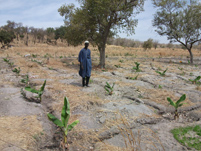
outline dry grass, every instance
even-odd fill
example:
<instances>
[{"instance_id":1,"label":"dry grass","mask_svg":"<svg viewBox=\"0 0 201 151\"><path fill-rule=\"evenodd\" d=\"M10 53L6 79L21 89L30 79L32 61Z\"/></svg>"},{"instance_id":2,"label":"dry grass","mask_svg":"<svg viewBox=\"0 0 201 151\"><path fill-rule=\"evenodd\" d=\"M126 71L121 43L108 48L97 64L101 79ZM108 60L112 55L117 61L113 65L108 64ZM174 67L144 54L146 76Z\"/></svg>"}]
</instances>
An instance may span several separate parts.
<instances>
[{"instance_id":1,"label":"dry grass","mask_svg":"<svg viewBox=\"0 0 201 151\"><path fill-rule=\"evenodd\" d=\"M58 76L58 74L68 75L70 73L78 73L78 64L77 57L80 50L84 46L74 47L49 46L45 44L39 44L28 47L13 47L8 50L0 51L0 56L5 57L9 56L13 61L17 67L21 67L21 74L29 74L31 80L38 79L52 79L47 82L47 89L51 96L55 101L51 108L60 113L63 105L63 100L65 96L68 97L71 107L71 111L81 108L81 109L86 110L90 107L90 102L97 104L102 104L109 101L98 97L93 93L89 93L83 92L81 87L68 84L63 84L59 81L62 80L73 79L73 76L68 77L62 76ZM0 134L5 143L0 140L0 150L7 145L5 142L11 142L16 145L26 150L31 150L27 144L32 144L34 141L32 136L36 135L42 131L42 128L39 122L36 118L36 116L30 116L26 117L0 117ZM189 55L187 50L177 49L174 50L165 48L153 49L145 51L141 48L125 48L117 46L107 46L106 51L106 55L113 58L111 60L107 58L108 69L107 67L108 73L115 70L120 73L124 73L124 69L120 68L115 68L114 65L119 65L124 68L132 69L135 61L139 61L138 57L150 58L155 57L182 57L186 58ZM156 134L152 131L146 128L138 131L136 136L134 136L132 130L127 128L130 123L123 117L115 121L107 121L104 128L101 130L103 131L113 126L117 126L122 123L125 127L124 129L118 128L120 129L125 142L126 148L115 147L100 141L96 146L97 150L131 150L135 149L134 143L140 144L141 141L145 140L152 141L150 143L157 151L157 146L153 146L156 144L160 145L160 142ZM147 89L139 86L138 89L144 95L143 97L163 105L168 106L167 96L174 100L178 100L179 96L175 96L174 92L170 90L156 89ZM98 134L90 130L83 129L78 124L78 130L75 131L79 134L83 134L78 141L73 141L73 145L77 145L86 150L90 150L90 148L85 148L84 144L90 144L98 141ZM101 69L94 67L92 73L92 77L109 80L114 78L111 76L101 75ZM98 65L99 54L96 48L90 47L92 54L92 59L98 59L92 63ZM135 86L135 84L118 81L114 83L120 87L126 87ZM158 68L165 69L166 65L159 63L153 62L153 67ZM168 72L182 72L178 70L175 71L176 65L173 65L168 68ZM140 69L149 66L147 62L140 62ZM201 51L193 50L194 56L201 56ZM194 105L187 97L185 106ZM129 73L124 75L130 77L134 77L139 73ZM30 57L23 57L27 54L38 56L36 58ZM70 122L80 117L72 115ZM42 62L43 66L36 62L30 61L33 59ZM151 134L143 137L140 131L145 131L144 133ZM143 72L139 74L139 79L146 75ZM35 81L40 87L43 82ZM50 69L55 69L61 71L60 73ZM120 59L125 61L122 64ZM146 115L141 115L142 117L146 117ZM13 121L15 122L14 126L13 130ZM81 79L77 83L81 83ZM201 91L199 86L197 89ZM138 150L141 147L137 146ZM154 81L157 83L161 81ZM9 83L6 82L2 84ZM22 119L26 118L26 120Z\"/></svg>"},{"instance_id":2,"label":"dry grass","mask_svg":"<svg viewBox=\"0 0 201 151\"><path fill-rule=\"evenodd\" d=\"M37 116L32 115L34 116L15 117L0 117L0 137L1 135L0 142L0 150L2 150L7 147L11 146L15 146L23 150L34 150L37 149L33 146L32 146L35 140L34 141L34 136L38 135L39 134L43 131L42 127L40 123L37 119Z\"/></svg>"}]
</instances>

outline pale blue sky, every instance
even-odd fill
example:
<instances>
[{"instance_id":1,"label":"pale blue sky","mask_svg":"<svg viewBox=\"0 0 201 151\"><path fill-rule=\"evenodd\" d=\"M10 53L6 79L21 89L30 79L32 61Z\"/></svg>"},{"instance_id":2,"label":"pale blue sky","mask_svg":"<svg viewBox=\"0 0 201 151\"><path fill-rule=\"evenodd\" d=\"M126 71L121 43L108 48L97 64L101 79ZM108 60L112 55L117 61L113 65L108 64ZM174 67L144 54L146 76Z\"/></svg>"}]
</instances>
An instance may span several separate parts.
<instances>
[{"instance_id":1,"label":"pale blue sky","mask_svg":"<svg viewBox=\"0 0 201 151\"><path fill-rule=\"evenodd\" d=\"M6 24L7 20L15 21L15 22L19 23L19 22L23 23L24 26L32 26L37 28L58 27L59 27L64 24L63 20L64 18L60 16L58 12L58 8L64 4L68 4L73 3L78 6L78 4L76 0L0 0L0 26L2 26ZM168 43L167 39L168 38L159 36L154 30L153 25L152 27L153 14L154 14L156 10L153 6L151 0L146 0L145 2L144 9L145 11L141 13L137 16L138 21L138 25L135 30L135 34L129 37L125 34L119 34L120 37L124 38L128 38L136 40L144 41L148 39L149 38L151 38L155 40L159 40L160 43Z\"/></svg>"}]
</instances>

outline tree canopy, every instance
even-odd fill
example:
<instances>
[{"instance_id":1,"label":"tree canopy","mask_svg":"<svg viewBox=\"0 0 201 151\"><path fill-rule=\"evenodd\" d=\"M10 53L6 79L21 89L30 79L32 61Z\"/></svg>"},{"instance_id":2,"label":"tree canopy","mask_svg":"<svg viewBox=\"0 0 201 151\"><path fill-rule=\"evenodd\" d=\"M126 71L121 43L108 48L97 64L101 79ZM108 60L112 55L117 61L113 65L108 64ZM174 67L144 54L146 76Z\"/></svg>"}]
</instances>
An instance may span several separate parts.
<instances>
[{"instance_id":1,"label":"tree canopy","mask_svg":"<svg viewBox=\"0 0 201 151\"><path fill-rule=\"evenodd\" d=\"M171 42L178 42L180 43L189 51L190 55L190 59L191 63L193 63L193 59L192 48L195 43L201 41L201 3L191 0L192 1L188 2L185 0L153 0L153 1L154 6L159 9L158 10L154 16L153 25L157 28L156 31L159 35L166 36L170 41Z\"/></svg>"},{"instance_id":2,"label":"tree canopy","mask_svg":"<svg viewBox=\"0 0 201 151\"><path fill-rule=\"evenodd\" d=\"M67 40L70 44L77 45L82 43L86 39L90 41L90 42L98 47L100 54L100 65L102 68L105 67L105 50L107 39L123 29L127 34L134 34L134 29L137 25L137 21L135 18L138 13L143 10L144 0L100 0L79 0L81 6L77 9L73 4L65 5L61 6L58 10L61 16L65 16L65 23L67 27L68 35L66 36Z\"/></svg>"}]
</instances>

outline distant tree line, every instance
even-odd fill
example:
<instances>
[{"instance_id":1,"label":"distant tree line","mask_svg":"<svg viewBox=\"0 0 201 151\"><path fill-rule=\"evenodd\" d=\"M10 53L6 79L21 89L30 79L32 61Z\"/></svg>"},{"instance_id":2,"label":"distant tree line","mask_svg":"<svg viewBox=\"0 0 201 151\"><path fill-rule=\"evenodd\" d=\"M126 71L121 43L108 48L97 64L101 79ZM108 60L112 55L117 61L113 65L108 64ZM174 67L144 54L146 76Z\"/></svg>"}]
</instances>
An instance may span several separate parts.
<instances>
[{"instance_id":1,"label":"distant tree line","mask_svg":"<svg viewBox=\"0 0 201 151\"><path fill-rule=\"evenodd\" d=\"M66 27L62 26L57 28L54 28L50 27L46 29L41 28L37 28L25 26L24 27L22 23L17 23L13 21L8 20L6 25L0 27L0 43L2 44L2 48L9 47L10 42L11 42L15 39L18 41L23 40L25 45L27 45L28 46L30 41L30 37L32 37L31 40L34 44L37 43L41 43L56 44L56 40L61 39L62 42L65 38L66 31Z\"/></svg>"}]
</instances>

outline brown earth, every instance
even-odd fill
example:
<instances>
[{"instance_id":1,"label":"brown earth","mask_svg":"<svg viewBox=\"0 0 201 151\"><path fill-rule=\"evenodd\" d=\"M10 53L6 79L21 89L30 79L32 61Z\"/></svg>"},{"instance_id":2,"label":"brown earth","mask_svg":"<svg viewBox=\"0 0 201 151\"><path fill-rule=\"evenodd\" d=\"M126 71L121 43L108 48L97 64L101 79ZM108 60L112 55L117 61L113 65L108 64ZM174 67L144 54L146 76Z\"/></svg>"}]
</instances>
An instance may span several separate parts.
<instances>
[{"instance_id":1,"label":"brown earth","mask_svg":"<svg viewBox=\"0 0 201 151\"><path fill-rule=\"evenodd\" d=\"M188 54L187 50L159 49L154 49L145 51L140 48L126 48L114 46L107 46L106 53L106 69L102 70L97 67L99 56L97 49L91 46L93 67L89 89L81 87L81 79L78 74L79 64L77 60L77 56L82 46L74 47L49 46L44 44L29 47L17 46L4 50L0 50L0 133L2 137L0 139L0 150L4 151L13 150L60 150L59 146L61 137L58 133L60 131L48 120L46 115L49 111L59 117L63 104L63 100L65 96L69 98L72 113L70 121L71 122L79 118L80 122L69 135L70 150L131 150L135 147L135 150L188 150L188 148L179 144L173 137L169 130L179 126L185 126L193 124L200 124L201 90L199 86L191 83L188 79L194 79L201 74L201 52L197 50L193 50L195 58L195 65L188 65ZM20 89L26 87L20 81L28 73L31 85L38 89L46 78L47 83L41 103L30 102L21 95ZM168 96L175 101L183 94L187 95L186 103L181 107L179 120L173 120L173 109L166 100ZM111 96L107 95L104 89L105 82L115 83L113 95ZM10 67L7 63L3 61L4 57L15 63L14 67ZM132 69L135 65L139 61L141 72L136 72ZM21 70L19 77L11 69L20 67ZM168 68L164 78L154 71L163 71ZM135 145L127 141L135 138L136 143ZM137 80L127 79L139 75Z\"/></svg>"}]
</instances>

